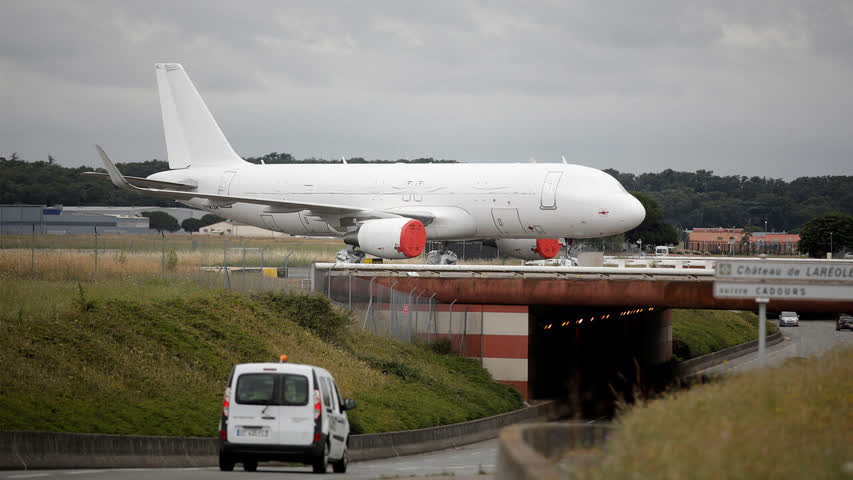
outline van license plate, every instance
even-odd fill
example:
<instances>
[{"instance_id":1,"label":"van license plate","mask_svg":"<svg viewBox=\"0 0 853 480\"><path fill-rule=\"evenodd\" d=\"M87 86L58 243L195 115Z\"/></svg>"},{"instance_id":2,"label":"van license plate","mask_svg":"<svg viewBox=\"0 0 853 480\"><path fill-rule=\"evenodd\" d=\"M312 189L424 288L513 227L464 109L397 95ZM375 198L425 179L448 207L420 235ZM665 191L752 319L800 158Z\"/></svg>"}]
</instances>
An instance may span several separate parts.
<instances>
[{"instance_id":1,"label":"van license plate","mask_svg":"<svg viewBox=\"0 0 853 480\"><path fill-rule=\"evenodd\" d=\"M269 428L249 427L243 427L237 429L236 434L239 437L258 437L265 438L269 437Z\"/></svg>"}]
</instances>

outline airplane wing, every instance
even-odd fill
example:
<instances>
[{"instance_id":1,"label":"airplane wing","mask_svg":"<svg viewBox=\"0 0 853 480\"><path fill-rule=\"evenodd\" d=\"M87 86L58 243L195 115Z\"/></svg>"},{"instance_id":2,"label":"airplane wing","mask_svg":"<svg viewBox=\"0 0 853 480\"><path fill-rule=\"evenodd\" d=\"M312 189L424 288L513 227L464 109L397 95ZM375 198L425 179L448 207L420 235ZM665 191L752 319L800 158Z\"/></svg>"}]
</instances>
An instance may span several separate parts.
<instances>
[{"instance_id":1,"label":"airplane wing","mask_svg":"<svg viewBox=\"0 0 853 480\"><path fill-rule=\"evenodd\" d=\"M195 190L198 186L193 182L181 183L153 180L141 177L125 176L123 177L132 185L136 187L172 190L177 190L186 191ZM104 179L110 179L109 173L93 172L82 172L83 175L91 176Z\"/></svg>"},{"instance_id":2,"label":"airplane wing","mask_svg":"<svg viewBox=\"0 0 853 480\"><path fill-rule=\"evenodd\" d=\"M346 216L368 218L388 218L403 217L417 219L427 225L436 218L430 212L410 211L397 212L377 210L366 210L360 207L310 202L299 202L258 197L251 197L205 193L168 188L161 188L156 184L171 183L147 180L149 186L136 186L120 173L100 145L95 145L113 184L120 188L150 195L171 198L177 200L190 200L196 198L208 200L211 204L228 205L235 203L247 203L267 206L270 213L290 213L307 210L319 216ZM189 186L185 184L171 184L174 185Z\"/></svg>"}]
</instances>

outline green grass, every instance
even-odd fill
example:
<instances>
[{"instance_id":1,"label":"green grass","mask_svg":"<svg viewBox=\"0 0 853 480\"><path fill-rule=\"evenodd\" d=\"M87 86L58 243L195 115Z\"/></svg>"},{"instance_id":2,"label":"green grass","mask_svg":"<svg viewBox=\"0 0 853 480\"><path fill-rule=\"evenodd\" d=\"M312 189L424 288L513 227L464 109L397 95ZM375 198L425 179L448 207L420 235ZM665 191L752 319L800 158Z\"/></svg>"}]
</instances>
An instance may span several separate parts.
<instances>
[{"instance_id":1,"label":"green grass","mask_svg":"<svg viewBox=\"0 0 853 480\"><path fill-rule=\"evenodd\" d=\"M789 479L809 478L814 479L849 478L852 460L850 449L853 444L853 349L834 350L818 358L794 358L778 368L762 369L702 386L634 408L617 419L619 429L608 443L604 461L583 478L633 479L637 478L744 479L762 478Z\"/></svg>"},{"instance_id":2,"label":"green grass","mask_svg":"<svg viewBox=\"0 0 853 480\"><path fill-rule=\"evenodd\" d=\"M757 339L758 317L753 313L743 311L739 312L716 310L673 310L672 321L673 355L675 360L681 361L715 352L730 347ZM777 326L767 321L767 335L772 334L779 330Z\"/></svg>"},{"instance_id":3,"label":"green grass","mask_svg":"<svg viewBox=\"0 0 853 480\"><path fill-rule=\"evenodd\" d=\"M108 285L83 285L67 282L0 280L0 413L0 430L36 430L126 434L213 436L216 432L224 387L234 363L275 360L285 352L292 362L320 365L334 373L342 395L356 400L359 408L349 413L354 433L390 431L453 423L514 410L522 405L519 393L493 381L475 360L433 353L428 348L364 334L352 326L347 313L333 308L323 297L295 297L286 299L270 294L249 297L201 288L192 282L112 282ZM341 325L330 333L324 325Z\"/></svg>"}]
</instances>

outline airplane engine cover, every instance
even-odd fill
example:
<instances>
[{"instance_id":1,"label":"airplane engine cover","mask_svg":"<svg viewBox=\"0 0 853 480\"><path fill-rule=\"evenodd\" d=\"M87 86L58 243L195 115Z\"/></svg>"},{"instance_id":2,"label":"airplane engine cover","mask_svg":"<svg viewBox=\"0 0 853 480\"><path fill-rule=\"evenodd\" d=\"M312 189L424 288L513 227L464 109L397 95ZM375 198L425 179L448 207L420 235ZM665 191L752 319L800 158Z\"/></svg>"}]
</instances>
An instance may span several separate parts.
<instances>
[{"instance_id":1,"label":"airplane engine cover","mask_svg":"<svg viewBox=\"0 0 853 480\"><path fill-rule=\"evenodd\" d=\"M392 259L399 259L415 257L421 254L426 244L426 232L423 223L417 220L402 218L370 220L362 224L357 233L357 245L364 251L374 256Z\"/></svg>"},{"instance_id":2,"label":"airplane engine cover","mask_svg":"<svg viewBox=\"0 0 853 480\"><path fill-rule=\"evenodd\" d=\"M550 259L557 255L561 247L559 240L555 239L500 239L495 242L501 254L515 258L526 260L533 260Z\"/></svg>"}]
</instances>

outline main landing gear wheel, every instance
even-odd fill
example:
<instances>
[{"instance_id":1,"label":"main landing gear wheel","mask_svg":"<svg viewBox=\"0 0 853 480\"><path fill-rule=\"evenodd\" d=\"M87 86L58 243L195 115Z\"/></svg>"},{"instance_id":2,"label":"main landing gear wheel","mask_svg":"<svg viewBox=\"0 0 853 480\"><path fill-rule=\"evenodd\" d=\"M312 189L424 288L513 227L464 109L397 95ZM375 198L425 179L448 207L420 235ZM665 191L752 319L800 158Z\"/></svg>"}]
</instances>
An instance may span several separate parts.
<instances>
[{"instance_id":1,"label":"main landing gear wheel","mask_svg":"<svg viewBox=\"0 0 853 480\"><path fill-rule=\"evenodd\" d=\"M365 253L351 246L346 249L338 251L336 254L336 261L339 263L362 263L365 257Z\"/></svg>"},{"instance_id":2,"label":"main landing gear wheel","mask_svg":"<svg viewBox=\"0 0 853 480\"><path fill-rule=\"evenodd\" d=\"M432 265L455 265L458 259L457 255L453 252L449 250L432 250L426 255L427 264Z\"/></svg>"}]
</instances>

